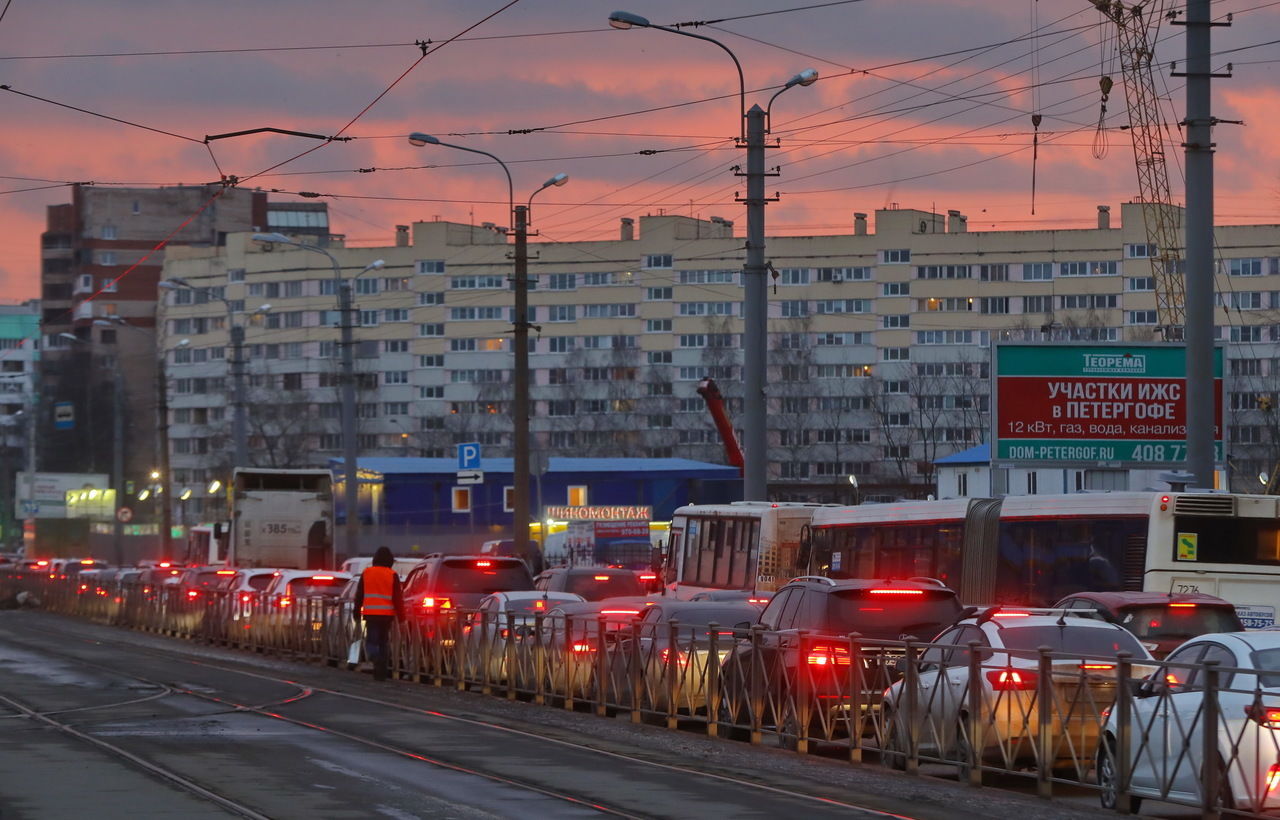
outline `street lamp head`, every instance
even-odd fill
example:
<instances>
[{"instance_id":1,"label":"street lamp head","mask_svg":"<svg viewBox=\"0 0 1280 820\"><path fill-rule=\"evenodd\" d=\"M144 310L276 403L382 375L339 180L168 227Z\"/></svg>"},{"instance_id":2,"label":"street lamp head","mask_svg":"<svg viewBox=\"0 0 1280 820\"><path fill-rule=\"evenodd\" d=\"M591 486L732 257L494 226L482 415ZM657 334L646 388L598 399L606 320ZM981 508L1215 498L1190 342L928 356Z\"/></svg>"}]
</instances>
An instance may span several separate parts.
<instances>
[{"instance_id":1,"label":"street lamp head","mask_svg":"<svg viewBox=\"0 0 1280 820\"><path fill-rule=\"evenodd\" d=\"M544 188L555 186L556 187L560 187L564 185L568 182L569 178L566 173L560 172L545 182L541 187Z\"/></svg>"},{"instance_id":2,"label":"street lamp head","mask_svg":"<svg viewBox=\"0 0 1280 820\"><path fill-rule=\"evenodd\" d=\"M222 483L219 479L215 479L208 484L207 492L211 495L218 492L222 488Z\"/></svg>"},{"instance_id":3,"label":"street lamp head","mask_svg":"<svg viewBox=\"0 0 1280 820\"><path fill-rule=\"evenodd\" d=\"M410 144L421 147L430 144L440 144L440 140L434 136L421 132L414 132L409 135L408 140Z\"/></svg>"},{"instance_id":4,"label":"street lamp head","mask_svg":"<svg viewBox=\"0 0 1280 820\"><path fill-rule=\"evenodd\" d=\"M291 240L284 235L278 232L273 232L269 233L255 233L252 237L254 241L269 243L280 243L291 244Z\"/></svg>"},{"instance_id":5,"label":"street lamp head","mask_svg":"<svg viewBox=\"0 0 1280 820\"><path fill-rule=\"evenodd\" d=\"M366 270L379 270L385 267L385 260L381 259L377 259L370 263L366 266Z\"/></svg>"},{"instance_id":6,"label":"street lamp head","mask_svg":"<svg viewBox=\"0 0 1280 820\"><path fill-rule=\"evenodd\" d=\"M193 495L193 491L189 488L184 488L179 496L179 500L184 502L190 499Z\"/></svg>"},{"instance_id":7,"label":"street lamp head","mask_svg":"<svg viewBox=\"0 0 1280 820\"><path fill-rule=\"evenodd\" d=\"M176 343L177 348L185 348L190 346L191 342L190 338L183 338Z\"/></svg>"},{"instance_id":8,"label":"street lamp head","mask_svg":"<svg viewBox=\"0 0 1280 820\"><path fill-rule=\"evenodd\" d=\"M75 334L63 332L58 334L58 337L64 339L75 342L79 342L83 341L80 337L73 335Z\"/></svg>"},{"instance_id":9,"label":"street lamp head","mask_svg":"<svg viewBox=\"0 0 1280 820\"><path fill-rule=\"evenodd\" d=\"M652 24L647 18L625 11L614 11L608 18L610 26L616 29L625 30L632 28L633 26L648 27Z\"/></svg>"},{"instance_id":10,"label":"street lamp head","mask_svg":"<svg viewBox=\"0 0 1280 820\"><path fill-rule=\"evenodd\" d=\"M268 313L272 308L271 304L267 303L259 306L258 308L253 311L251 315L255 315L264 314Z\"/></svg>"},{"instance_id":11,"label":"street lamp head","mask_svg":"<svg viewBox=\"0 0 1280 820\"><path fill-rule=\"evenodd\" d=\"M785 87L789 88L795 85L809 86L816 82L819 77L819 72L815 69L809 68L798 73L788 80Z\"/></svg>"}]
</instances>

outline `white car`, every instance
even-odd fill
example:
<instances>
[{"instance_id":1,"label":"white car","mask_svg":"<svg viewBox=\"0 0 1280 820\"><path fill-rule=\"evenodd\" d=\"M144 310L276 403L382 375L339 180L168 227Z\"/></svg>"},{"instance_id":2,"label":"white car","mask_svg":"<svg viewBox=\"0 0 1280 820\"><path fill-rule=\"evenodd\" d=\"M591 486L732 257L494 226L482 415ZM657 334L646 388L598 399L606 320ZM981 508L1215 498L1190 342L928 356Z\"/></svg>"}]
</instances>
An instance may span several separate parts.
<instances>
[{"instance_id":1,"label":"white car","mask_svg":"<svg viewBox=\"0 0 1280 820\"><path fill-rule=\"evenodd\" d=\"M1051 768L1081 777L1092 762L1107 708L1116 700L1117 652L1127 652L1135 663L1132 677L1144 677L1154 669L1154 660L1132 633L1115 624L1040 610L992 608L945 629L919 657L914 695L907 691L907 677L895 683L885 692L882 713L884 754L890 764L901 769L906 763L911 732L915 732L918 755L967 765L971 747L976 745L976 758L1006 769L1034 765L1047 754ZM1052 697L1046 744L1039 743L1041 722L1039 648L1047 646L1052 651L1048 692ZM978 680L970 681L970 642L979 644ZM980 713L971 716L971 704L977 702Z\"/></svg>"},{"instance_id":2,"label":"white car","mask_svg":"<svg viewBox=\"0 0 1280 820\"><path fill-rule=\"evenodd\" d=\"M1260 813L1280 809L1280 632L1209 633L1189 640L1173 651L1135 693L1129 707L1129 806L1136 813L1143 797L1199 805L1206 775L1215 774L1221 809ZM1116 808L1121 788L1116 754L1119 742L1119 710L1111 710L1098 751L1097 768L1103 808ZM1205 662L1216 661L1218 669L1216 739L1217 757L1210 771L1203 766L1205 741L1202 715L1206 700Z\"/></svg>"},{"instance_id":3,"label":"white car","mask_svg":"<svg viewBox=\"0 0 1280 820\"><path fill-rule=\"evenodd\" d=\"M508 614L515 629L514 640L519 641L534 634L538 613L546 614L562 604L586 602L583 597L573 593L536 590L496 592L487 596L479 603L476 613L464 628L465 639L477 664L486 659L489 665L489 679L493 682L504 682L507 677L507 657L502 648L510 636Z\"/></svg>"},{"instance_id":4,"label":"white car","mask_svg":"<svg viewBox=\"0 0 1280 820\"><path fill-rule=\"evenodd\" d=\"M272 580L263 592L269 606L284 608L294 605L298 599L318 597L336 599L352 577L350 573L315 570L282 569L273 571Z\"/></svg>"}]
</instances>

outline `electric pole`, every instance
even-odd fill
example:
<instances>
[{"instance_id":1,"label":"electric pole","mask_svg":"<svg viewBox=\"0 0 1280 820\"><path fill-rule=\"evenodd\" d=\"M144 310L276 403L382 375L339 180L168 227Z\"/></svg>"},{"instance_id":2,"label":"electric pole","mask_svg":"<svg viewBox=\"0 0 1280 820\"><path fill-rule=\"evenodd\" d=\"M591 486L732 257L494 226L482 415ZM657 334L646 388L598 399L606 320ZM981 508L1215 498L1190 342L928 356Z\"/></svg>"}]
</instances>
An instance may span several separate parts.
<instances>
[{"instance_id":1,"label":"electric pole","mask_svg":"<svg viewBox=\"0 0 1280 820\"><path fill-rule=\"evenodd\" d=\"M745 204L747 213L747 238L746 257L743 271L744 287L743 343L744 347L744 501L767 501L767 358L768 342L767 289L765 259L765 111L756 104L746 113L746 143L747 159Z\"/></svg>"}]
</instances>

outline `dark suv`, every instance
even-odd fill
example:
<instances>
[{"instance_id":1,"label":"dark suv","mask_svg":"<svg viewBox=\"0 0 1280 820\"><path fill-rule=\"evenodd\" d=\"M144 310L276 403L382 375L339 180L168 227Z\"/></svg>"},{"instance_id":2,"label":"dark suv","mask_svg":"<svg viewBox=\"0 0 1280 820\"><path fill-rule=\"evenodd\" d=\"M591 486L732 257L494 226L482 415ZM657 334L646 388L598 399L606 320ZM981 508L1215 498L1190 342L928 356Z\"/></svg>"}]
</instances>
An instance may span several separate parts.
<instances>
[{"instance_id":1,"label":"dark suv","mask_svg":"<svg viewBox=\"0 0 1280 820\"><path fill-rule=\"evenodd\" d=\"M864 711L877 705L881 694L897 677L895 666L902 650L878 646L877 641L900 641L911 637L926 642L965 614L953 590L928 579L899 581L855 579L836 580L817 576L807 576L795 579L778 590L756 622L765 629L757 641L740 641L725 661L722 672L726 707L721 714L737 725L749 722L753 710L760 710L761 724L774 725L795 737L800 697L809 698L810 725L805 731L830 737L848 730L842 725L849 717L852 682L849 633L860 634L863 665L860 704Z\"/></svg>"},{"instance_id":2,"label":"dark suv","mask_svg":"<svg viewBox=\"0 0 1280 820\"><path fill-rule=\"evenodd\" d=\"M539 590L571 593L582 596L586 601L596 601L617 597L643 596L647 590L635 571L629 569L590 567L555 567L542 572L535 580L535 588Z\"/></svg>"},{"instance_id":3,"label":"dark suv","mask_svg":"<svg viewBox=\"0 0 1280 820\"><path fill-rule=\"evenodd\" d=\"M496 592L533 589L533 580L525 563L518 558L487 555L467 555L431 554L410 571L404 582L404 597L406 612L411 616L433 615L454 610L474 610L485 596Z\"/></svg>"}]
</instances>

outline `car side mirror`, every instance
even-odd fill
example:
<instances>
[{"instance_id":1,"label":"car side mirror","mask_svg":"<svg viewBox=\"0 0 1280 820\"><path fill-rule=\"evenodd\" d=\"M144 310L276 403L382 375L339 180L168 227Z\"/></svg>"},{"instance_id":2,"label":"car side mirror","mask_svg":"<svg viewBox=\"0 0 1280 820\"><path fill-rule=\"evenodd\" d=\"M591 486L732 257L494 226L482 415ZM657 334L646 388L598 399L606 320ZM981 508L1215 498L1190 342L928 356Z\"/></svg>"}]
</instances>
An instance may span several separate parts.
<instances>
[{"instance_id":1,"label":"car side mirror","mask_svg":"<svg viewBox=\"0 0 1280 820\"><path fill-rule=\"evenodd\" d=\"M744 631L749 631L753 625L752 621L744 621L736 623L733 627L735 631L739 630Z\"/></svg>"}]
</instances>

